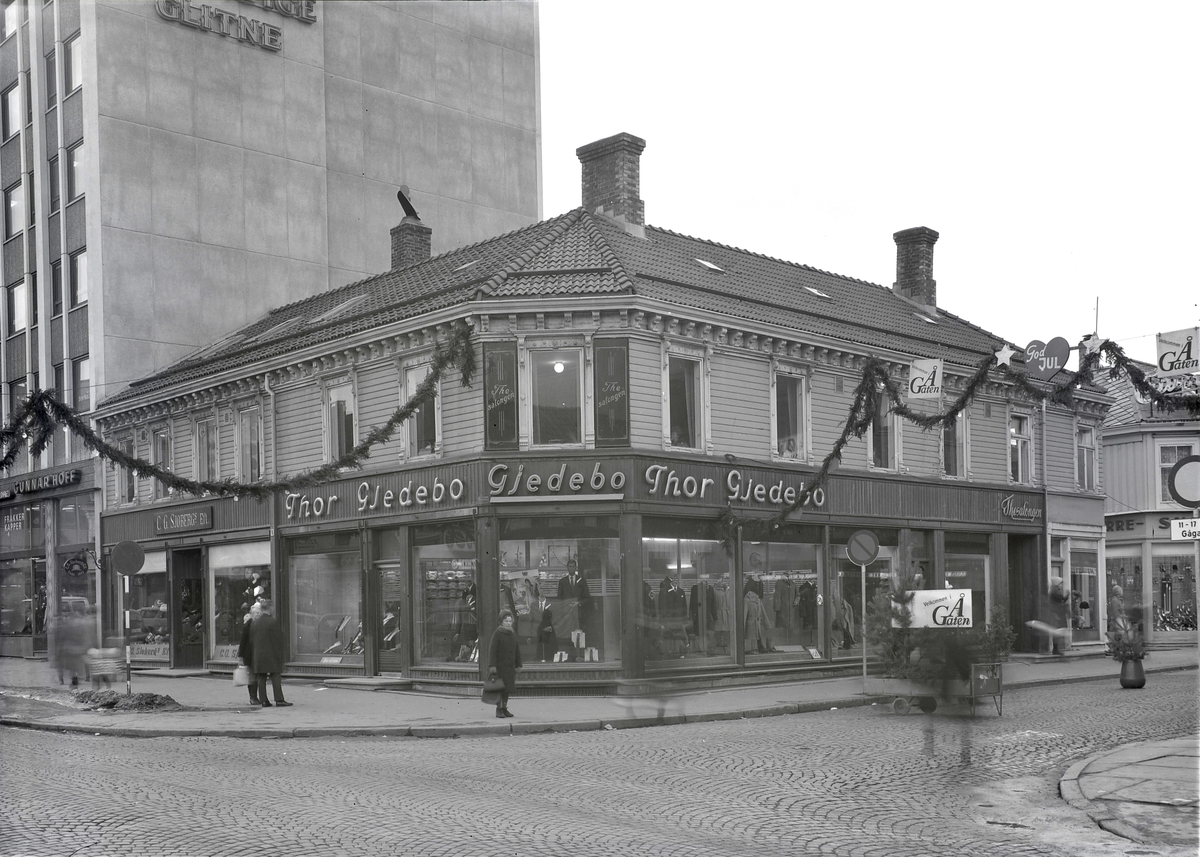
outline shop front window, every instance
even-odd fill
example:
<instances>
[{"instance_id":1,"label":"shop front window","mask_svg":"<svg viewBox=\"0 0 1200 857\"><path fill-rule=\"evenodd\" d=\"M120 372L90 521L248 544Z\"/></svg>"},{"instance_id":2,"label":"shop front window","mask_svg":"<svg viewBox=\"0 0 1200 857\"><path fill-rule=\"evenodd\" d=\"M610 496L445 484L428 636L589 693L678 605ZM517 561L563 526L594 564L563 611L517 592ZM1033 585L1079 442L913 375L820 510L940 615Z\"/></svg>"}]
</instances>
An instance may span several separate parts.
<instances>
[{"instance_id":1,"label":"shop front window","mask_svg":"<svg viewBox=\"0 0 1200 857\"><path fill-rule=\"evenodd\" d=\"M361 664L364 642L361 614L361 559L358 533L337 533L290 540L288 563L288 603L291 614L291 654L295 659L330 663Z\"/></svg>"},{"instance_id":2,"label":"shop front window","mask_svg":"<svg viewBox=\"0 0 1200 857\"><path fill-rule=\"evenodd\" d=\"M472 521L459 521L442 525L411 528L413 564L419 592L414 600L414 629L418 650L415 662L425 665L450 662L478 663L479 634L477 565Z\"/></svg>"},{"instance_id":3,"label":"shop front window","mask_svg":"<svg viewBox=\"0 0 1200 857\"><path fill-rule=\"evenodd\" d=\"M830 534L830 552L832 568L826 614L831 630L831 645L835 656L862 656L863 600L863 568L848 559L846 549L849 538L856 530L845 528L832 528ZM897 531L878 529L873 531L881 543L876 561L865 567L866 604L871 604L878 595L889 591L896 570L897 548Z\"/></svg>"},{"instance_id":4,"label":"shop front window","mask_svg":"<svg viewBox=\"0 0 1200 857\"><path fill-rule=\"evenodd\" d=\"M620 587L620 546L616 518L599 516L576 518L514 518L501 521L500 562L500 608L512 611L523 662L528 666L534 664L616 663L620 661L621 631Z\"/></svg>"},{"instance_id":5,"label":"shop front window","mask_svg":"<svg viewBox=\"0 0 1200 857\"><path fill-rule=\"evenodd\" d=\"M820 605L824 603L822 584L823 550L821 530L809 527L803 543L743 541L742 554L746 657L748 663L778 660L817 659L822 657L823 640Z\"/></svg>"},{"instance_id":6,"label":"shop front window","mask_svg":"<svg viewBox=\"0 0 1200 857\"><path fill-rule=\"evenodd\" d=\"M145 553L142 569L130 579L129 612L130 621L129 634L132 659L168 661L170 641L170 611L165 552L158 551Z\"/></svg>"},{"instance_id":7,"label":"shop front window","mask_svg":"<svg viewBox=\"0 0 1200 857\"><path fill-rule=\"evenodd\" d=\"M44 563L33 558L9 560L0 560L0 635L45 635L47 600Z\"/></svg>"},{"instance_id":8,"label":"shop front window","mask_svg":"<svg viewBox=\"0 0 1200 857\"><path fill-rule=\"evenodd\" d=\"M989 563L990 539L986 534L958 533L947 533L945 539L945 588L972 590L972 624L974 628L986 628L988 610L988 593L990 589L990 567Z\"/></svg>"},{"instance_id":9,"label":"shop front window","mask_svg":"<svg viewBox=\"0 0 1200 857\"><path fill-rule=\"evenodd\" d=\"M61 500L58 505L58 540L60 545L92 545L95 539L95 513L94 502L91 496L84 495Z\"/></svg>"},{"instance_id":10,"label":"shop front window","mask_svg":"<svg viewBox=\"0 0 1200 857\"><path fill-rule=\"evenodd\" d=\"M1098 557L1096 544L1092 542L1078 542L1072 541L1070 553L1070 619L1074 641L1099 639L1096 621L1099 595L1098 588Z\"/></svg>"},{"instance_id":11,"label":"shop front window","mask_svg":"<svg viewBox=\"0 0 1200 857\"><path fill-rule=\"evenodd\" d=\"M645 658L651 664L661 667L681 659L708 658L731 659L734 651L735 614L740 600L734 588L732 557L726 552L713 527L706 523L694 524L665 520L645 519L643 523L642 612L638 622Z\"/></svg>"},{"instance_id":12,"label":"shop front window","mask_svg":"<svg viewBox=\"0 0 1200 857\"><path fill-rule=\"evenodd\" d=\"M1106 581L1109 588L1108 599L1107 628L1109 635L1117 631L1118 621L1122 616L1141 631L1145 631L1142 596L1143 578L1140 548L1109 548L1106 552ZM1119 588L1119 593L1114 592L1114 587Z\"/></svg>"},{"instance_id":13,"label":"shop front window","mask_svg":"<svg viewBox=\"0 0 1200 857\"><path fill-rule=\"evenodd\" d=\"M209 549L208 558L212 612L208 636L211 641L209 656L214 659L231 660L236 658L243 625L252 605L260 599L272 600L272 593L270 576L270 542L256 543L214 546Z\"/></svg>"},{"instance_id":14,"label":"shop front window","mask_svg":"<svg viewBox=\"0 0 1200 857\"><path fill-rule=\"evenodd\" d=\"M1184 630L1194 626L1197 603L1196 594L1196 573L1191 551L1184 553L1172 545L1155 545L1152 551L1152 594L1154 605L1154 628L1161 631Z\"/></svg>"}]
</instances>

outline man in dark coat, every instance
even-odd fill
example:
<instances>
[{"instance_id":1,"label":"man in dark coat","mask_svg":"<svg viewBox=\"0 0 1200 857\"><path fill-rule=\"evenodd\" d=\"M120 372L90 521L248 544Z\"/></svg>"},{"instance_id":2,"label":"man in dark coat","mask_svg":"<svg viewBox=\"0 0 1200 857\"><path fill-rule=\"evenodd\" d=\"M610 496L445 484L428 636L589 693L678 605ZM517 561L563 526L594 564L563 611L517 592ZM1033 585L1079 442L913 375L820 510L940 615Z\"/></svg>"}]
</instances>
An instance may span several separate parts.
<instances>
[{"instance_id":1,"label":"man in dark coat","mask_svg":"<svg viewBox=\"0 0 1200 857\"><path fill-rule=\"evenodd\" d=\"M252 649L250 635L251 624L261 616L261 610L260 603L256 600L252 605L244 621L237 654L240 662L253 672L252 667ZM254 705L259 705L258 687L256 678L252 676L248 688L250 703Z\"/></svg>"},{"instance_id":2,"label":"man in dark coat","mask_svg":"<svg viewBox=\"0 0 1200 857\"><path fill-rule=\"evenodd\" d=\"M514 716L507 708L508 697L515 687L516 669L523 667L518 641L513 628L514 616L506 610L500 613L500 624L492 636L488 651L488 659L489 675L496 675L504 682L504 688L500 693L500 698L497 704L496 716L501 718Z\"/></svg>"},{"instance_id":3,"label":"man in dark coat","mask_svg":"<svg viewBox=\"0 0 1200 857\"><path fill-rule=\"evenodd\" d=\"M280 627L272 614L273 607L270 601L262 600L260 606L262 615L250 623L249 640L251 660L251 671L256 675L258 700L261 706L270 708L271 704L267 699L266 685L269 677L272 684L273 694L276 706L289 706L293 704L284 700L281 682L281 675L286 655L285 641Z\"/></svg>"}]
</instances>

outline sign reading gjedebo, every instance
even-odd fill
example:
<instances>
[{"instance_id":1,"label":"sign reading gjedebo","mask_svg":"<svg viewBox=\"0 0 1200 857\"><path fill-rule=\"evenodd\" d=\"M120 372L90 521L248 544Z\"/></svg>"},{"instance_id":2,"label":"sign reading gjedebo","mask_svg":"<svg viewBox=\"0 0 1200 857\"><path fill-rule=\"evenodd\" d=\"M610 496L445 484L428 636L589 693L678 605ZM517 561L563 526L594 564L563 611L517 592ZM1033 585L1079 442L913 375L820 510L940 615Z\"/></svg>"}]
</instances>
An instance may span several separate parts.
<instances>
[{"instance_id":1,"label":"sign reading gjedebo","mask_svg":"<svg viewBox=\"0 0 1200 857\"><path fill-rule=\"evenodd\" d=\"M1200 327L1157 334L1158 376L1163 378L1200 372L1200 353L1197 349L1197 343L1200 339Z\"/></svg>"},{"instance_id":2,"label":"sign reading gjedebo","mask_svg":"<svg viewBox=\"0 0 1200 857\"><path fill-rule=\"evenodd\" d=\"M909 606L912 628L972 628L972 591L968 589L942 589L940 590L918 590L909 592L913 597ZM899 627L899 621L893 618L893 627Z\"/></svg>"}]
</instances>

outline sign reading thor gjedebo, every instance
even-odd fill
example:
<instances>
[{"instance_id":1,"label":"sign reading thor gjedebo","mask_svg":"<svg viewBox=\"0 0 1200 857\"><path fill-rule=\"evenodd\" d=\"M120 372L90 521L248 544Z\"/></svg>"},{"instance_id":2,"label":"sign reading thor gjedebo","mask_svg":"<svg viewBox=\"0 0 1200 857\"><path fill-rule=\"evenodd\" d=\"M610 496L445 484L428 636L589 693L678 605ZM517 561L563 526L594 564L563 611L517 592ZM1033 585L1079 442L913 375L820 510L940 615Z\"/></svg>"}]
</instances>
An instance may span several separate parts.
<instances>
[{"instance_id":1,"label":"sign reading thor gjedebo","mask_svg":"<svg viewBox=\"0 0 1200 857\"><path fill-rule=\"evenodd\" d=\"M972 591L968 589L943 589L909 591L913 598L909 606L912 628L972 628ZM899 627L899 622L893 618L893 627Z\"/></svg>"}]
</instances>

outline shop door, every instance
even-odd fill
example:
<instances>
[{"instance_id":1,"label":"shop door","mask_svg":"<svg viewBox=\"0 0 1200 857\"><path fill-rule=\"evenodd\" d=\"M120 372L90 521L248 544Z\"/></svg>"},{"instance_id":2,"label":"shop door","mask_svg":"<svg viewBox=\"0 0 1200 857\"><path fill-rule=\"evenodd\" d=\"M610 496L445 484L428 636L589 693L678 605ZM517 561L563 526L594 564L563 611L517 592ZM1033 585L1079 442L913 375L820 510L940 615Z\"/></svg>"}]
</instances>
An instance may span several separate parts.
<instances>
[{"instance_id":1,"label":"shop door","mask_svg":"<svg viewBox=\"0 0 1200 857\"><path fill-rule=\"evenodd\" d=\"M380 616L377 673L399 673L406 669L410 662L406 646L405 623L404 619L408 614L407 606L406 567L402 561L389 560L376 563L377 577L380 588L377 602L380 606Z\"/></svg>"},{"instance_id":2,"label":"shop door","mask_svg":"<svg viewBox=\"0 0 1200 857\"><path fill-rule=\"evenodd\" d=\"M172 642L171 665L175 668L200 668L204 666L205 640L205 614L204 583L200 550L178 550L171 553L172 593Z\"/></svg>"}]
</instances>

